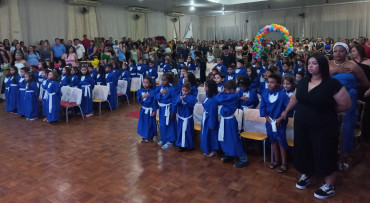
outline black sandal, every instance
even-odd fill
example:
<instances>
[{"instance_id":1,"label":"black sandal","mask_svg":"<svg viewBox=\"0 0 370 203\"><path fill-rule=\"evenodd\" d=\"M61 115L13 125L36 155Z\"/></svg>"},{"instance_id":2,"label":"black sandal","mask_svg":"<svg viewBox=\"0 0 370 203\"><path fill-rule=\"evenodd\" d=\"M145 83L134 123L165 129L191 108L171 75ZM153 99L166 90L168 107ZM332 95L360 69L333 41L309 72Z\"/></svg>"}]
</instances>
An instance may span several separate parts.
<instances>
[{"instance_id":1,"label":"black sandal","mask_svg":"<svg viewBox=\"0 0 370 203\"><path fill-rule=\"evenodd\" d=\"M283 163L276 171L279 173L285 173L287 170L287 163Z\"/></svg>"},{"instance_id":2,"label":"black sandal","mask_svg":"<svg viewBox=\"0 0 370 203\"><path fill-rule=\"evenodd\" d=\"M277 161L273 161L275 162L269 164L269 168L272 169L276 168L277 166L281 165L281 163Z\"/></svg>"}]
</instances>

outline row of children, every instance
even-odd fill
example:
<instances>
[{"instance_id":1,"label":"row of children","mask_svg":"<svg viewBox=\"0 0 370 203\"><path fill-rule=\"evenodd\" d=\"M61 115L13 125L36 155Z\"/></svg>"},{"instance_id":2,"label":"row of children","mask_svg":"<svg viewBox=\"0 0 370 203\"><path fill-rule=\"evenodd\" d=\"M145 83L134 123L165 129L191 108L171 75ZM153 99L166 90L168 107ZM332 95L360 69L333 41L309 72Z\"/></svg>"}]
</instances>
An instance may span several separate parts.
<instances>
[{"instance_id":1,"label":"row of children","mask_svg":"<svg viewBox=\"0 0 370 203\"><path fill-rule=\"evenodd\" d=\"M159 124L161 139L158 143L163 149L167 149L177 145L180 152L194 149L193 141L194 129L193 111L194 107L197 102L197 95L187 79L193 73L188 73L182 70L182 74L184 77L184 84L176 84L176 76L172 73L167 73L162 76L162 84L156 88L152 79L147 76L143 82L143 88L138 91L137 99L142 104L137 132L142 138L142 142L153 142L153 137L157 136L156 115L158 109ZM256 91L250 87L252 83L248 76L244 75L239 75L236 81L230 80L223 83L221 90L219 79L223 72L217 72L214 78L209 78L204 84L204 89L206 93L206 97L202 103L204 110L201 126L201 147L205 156L210 157L214 156L220 149L224 154L222 161L227 162L232 161L234 157L238 157L238 161L233 165L239 169L248 165L248 159L243 147L240 139L237 120L234 115L237 109L254 108L258 105L259 101ZM277 172L285 172L287 168L286 154L287 144L285 131L288 122L278 120L282 111L284 111L289 102L289 93L281 88L282 81L281 76L273 73L271 69L272 74L268 75L268 87L262 94L260 108L261 117L265 117L267 133L273 144L273 149L275 156L275 162L270 164L270 168L275 168L281 164ZM294 88L295 83L293 76L284 76L284 88ZM181 86L181 93L176 92L177 86Z\"/></svg>"},{"instance_id":2,"label":"row of children","mask_svg":"<svg viewBox=\"0 0 370 203\"><path fill-rule=\"evenodd\" d=\"M74 67L70 68L66 66L60 69L51 70L42 66L39 67L39 72L32 71L25 67L21 68L19 75L17 67L12 67L4 72L6 76L4 80L5 85L6 111L14 113L25 117L29 120L36 120L39 116L39 108L38 101L39 95L42 100L42 113L45 117L42 121L47 121L53 124L57 124L60 120L60 103L62 95L61 88L65 86L80 88L82 91L81 107L83 116L89 117L93 115L93 103L92 92L95 85L104 85L109 86L109 92L108 99L113 109L117 109L117 89L118 77L112 70L114 65L108 64L104 67L100 67L99 73L91 66ZM27 109L33 113L31 114L27 113L23 110ZM104 68L104 75L99 76L103 71L100 69ZM30 95L32 89L32 99L29 99ZM59 76L58 72L62 74Z\"/></svg>"}]
</instances>

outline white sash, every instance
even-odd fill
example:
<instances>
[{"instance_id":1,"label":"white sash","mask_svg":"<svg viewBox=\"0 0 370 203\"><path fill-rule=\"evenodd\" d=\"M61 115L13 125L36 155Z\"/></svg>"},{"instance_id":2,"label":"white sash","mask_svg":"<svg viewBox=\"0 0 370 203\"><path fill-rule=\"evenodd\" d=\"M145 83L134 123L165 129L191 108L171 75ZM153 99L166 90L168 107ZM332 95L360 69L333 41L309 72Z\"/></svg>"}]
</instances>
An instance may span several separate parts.
<instances>
[{"instance_id":1,"label":"white sash","mask_svg":"<svg viewBox=\"0 0 370 203\"><path fill-rule=\"evenodd\" d=\"M49 104L49 113L52 113L52 108L53 98L52 100L54 94L55 96L55 93L46 93L48 94Z\"/></svg>"},{"instance_id":2,"label":"white sash","mask_svg":"<svg viewBox=\"0 0 370 203\"><path fill-rule=\"evenodd\" d=\"M32 92L33 94L34 90L27 90L26 93L31 93Z\"/></svg>"},{"instance_id":3,"label":"white sash","mask_svg":"<svg viewBox=\"0 0 370 203\"><path fill-rule=\"evenodd\" d=\"M146 107L142 106L142 110L143 109L145 114L151 113L150 114L151 117L153 110L151 107Z\"/></svg>"},{"instance_id":4,"label":"white sash","mask_svg":"<svg viewBox=\"0 0 370 203\"><path fill-rule=\"evenodd\" d=\"M203 135L204 123L205 125L206 114L209 113L205 111L203 112L202 123L202 133Z\"/></svg>"},{"instance_id":5,"label":"white sash","mask_svg":"<svg viewBox=\"0 0 370 203\"><path fill-rule=\"evenodd\" d=\"M225 119L231 119L235 116L234 115L230 115L232 116L226 117L221 116L220 125L220 126L218 134L218 141L224 141L224 133L225 133L224 131Z\"/></svg>"},{"instance_id":6,"label":"white sash","mask_svg":"<svg viewBox=\"0 0 370 203\"><path fill-rule=\"evenodd\" d=\"M167 104L159 103L158 101L158 105L161 107L165 107L165 113L166 121L166 125L170 124L169 123L170 113L170 107L171 103Z\"/></svg>"},{"instance_id":7,"label":"white sash","mask_svg":"<svg viewBox=\"0 0 370 203\"><path fill-rule=\"evenodd\" d=\"M273 132L277 132L276 120L272 119L273 118L269 117L271 121L272 131Z\"/></svg>"},{"instance_id":8,"label":"white sash","mask_svg":"<svg viewBox=\"0 0 370 203\"><path fill-rule=\"evenodd\" d=\"M90 85L83 85L81 86L85 88L84 91L84 96L87 97L88 95L89 99L91 97L90 92Z\"/></svg>"},{"instance_id":9,"label":"white sash","mask_svg":"<svg viewBox=\"0 0 370 203\"><path fill-rule=\"evenodd\" d=\"M111 95L110 86L111 83L114 83L112 82L107 82L107 86L109 90L108 93L108 95Z\"/></svg>"},{"instance_id":10,"label":"white sash","mask_svg":"<svg viewBox=\"0 0 370 203\"><path fill-rule=\"evenodd\" d=\"M182 135L181 139L182 139L181 143L181 147L185 147L185 135L188 122L189 119L193 117L192 116L191 114L190 116L185 118L180 116L178 116L178 118L183 120L182 129Z\"/></svg>"},{"instance_id":11,"label":"white sash","mask_svg":"<svg viewBox=\"0 0 370 203\"><path fill-rule=\"evenodd\" d=\"M19 88L19 91L26 91L26 88Z\"/></svg>"}]
</instances>

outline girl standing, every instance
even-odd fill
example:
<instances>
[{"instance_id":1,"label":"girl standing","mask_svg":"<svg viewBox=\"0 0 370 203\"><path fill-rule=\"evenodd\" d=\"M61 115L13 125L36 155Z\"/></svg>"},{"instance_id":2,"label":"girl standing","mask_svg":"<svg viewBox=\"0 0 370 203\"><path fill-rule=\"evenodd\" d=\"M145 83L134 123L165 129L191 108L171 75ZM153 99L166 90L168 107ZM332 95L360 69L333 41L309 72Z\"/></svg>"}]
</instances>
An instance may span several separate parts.
<instances>
[{"instance_id":1,"label":"girl standing","mask_svg":"<svg viewBox=\"0 0 370 203\"><path fill-rule=\"evenodd\" d=\"M18 78L18 87L19 89L17 99L17 111L18 115L24 116L24 106L26 102L25 97L26 88L25 73L28 72L28 68L22 67L24 68L21 68L20 74Z\"/></svg>"},{"instance_id":2,"label":"girl standing","mask_svg":"<svg viewBox=\"0 0 370 203\"><path fill-rule=\"evenodd\" d=\"M17 113L17 100L19 88L18 85L19 78L18 71L17 67L14 67L14 66L10 68L10 73L8 78L5 78L4 83L5 81L5 86L6 92L5 90L6 102L6 111L13 113Z\"/></svg>"},{"instance_id":3,"label":"girl standing","mask_svg":"<svg viewBox=\"0 0 370 203\"><path fill-rule=\"evenodd\" d=\"M115 73L112 72L112 65L110 64L108 64L105 69L106 73L105 77L105 81L109 89L108 99L111 105L112 110L117 109L117 88L118 80Z\"/></svg>"},{"instance_id":4,"label":"girl standing","mask_svg":"<svg viewBox=\"0 0 370 203\"><path fill-rule=\"evenodd\" d=\"M60 87L57 74L55 71L51 71L48 75L49 82L47 86L47 93L46 91L47 98L46 102L48 106L47 113L47 120L49 123L54 125L60 122L60 106L61 94Z\"/></svg>"},{"instance_id":5,"label":"girl standing","mask_svg":"<svg viewBox=\"0 0 370 203\"><path fill-rule=\"evenodd\" d=\"M38 118L39 114L39 105L38 101L39 93L39 88L37 87L37 83L33 73L28 71L25 75L26 87L25 95L24 97L26 102L24 104L24 114L27 120L33 121L34 120Z\"/></svg>"},{"instance_id":6,"label":"girl standing","mask_svg":"<svg viewBox=\"0 0 370 203\"><path fill-rule=\"evenodd\" d=\"M93 114L93 104L92 91L94 88L94 83L95 83L93 79L90 75L88 71L86 66L85 66L81 68L81 73L82 73L80 81L80 85L82 90L82 96L81 105L82 113L87 117L91 117Z\"/></svg>"}]
</instances>

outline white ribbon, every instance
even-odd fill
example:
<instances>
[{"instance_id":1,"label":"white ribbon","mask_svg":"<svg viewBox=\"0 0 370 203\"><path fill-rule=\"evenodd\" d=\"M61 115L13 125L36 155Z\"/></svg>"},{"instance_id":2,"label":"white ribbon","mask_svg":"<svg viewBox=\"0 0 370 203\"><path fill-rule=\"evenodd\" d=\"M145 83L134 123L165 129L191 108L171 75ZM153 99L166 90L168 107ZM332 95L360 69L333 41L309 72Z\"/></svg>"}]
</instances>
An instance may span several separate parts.
<instances>
[{"instance_id":1,"label":"white ribbon","mask_svg":"<svg viewBox=\"0 0 370 203\"><path fill-rule=\"evenodd\" d=\"M158 101L158 105L161 107L165 107L165 113L166 121L166 125L169 125L170 111L170 107L171 103L167 104L159 103Z\"/></svg>"},{"instance_id":2,"label":"white ribbon","mask_svg":"<svg viewBox=\"0 0 370 203\"><path fill-rule=\"evenodd\" d=\"M138 73L139 77L140 75L141 85L143 82L143 74Z\"/></svg>"},{"instance_id":3,"label":"white ribbon","mask_svg":"<svg viewBox=\"0 0 370 203\"><path fill-rule=\"evenodd\" d=\"M219 131L218 134L218 141L224 141L224 130L225 120L231 119L235 116L234 115L230 115L232 116L226 117L221 116L220 125Z\"/></svg>"},{"instance_id":4,"label":"white ribbon","mask_svg":"<svg viewBox=\"0 0 370 203\"><path fill-rule=\"evenodd\" d=\"M151 117L153 110L151 107L146 107L142 106L142 110L143 109L145 114L151 113L150 114Z\"/></svg>"},{"instance_id":5,"label":"white ribbon","mask_svg":"<svg viewBox=\"0 0 370 203\"><path fill-rule=\"evenodd\" d=\"M182 135L181 139L182 139L181 143L181 147L185 147L185 135L188 122L189 119L192 118L192 114L191 116L185 118L180 116L177 117L183 120L182 129Z\"/></svg>"},{"instance_id":6,"label":"white ribbon","mask_svg":"<svg viewBox=\"0 0 370 203\"><path fill-rule=\"evenodd\" d=\"M87 97L88 95L89 99L91 97L90 92L90 85L83 85L81 86L85 88L84 91L84 96Z\"/></svg>"},{"instance_id":7,"label":"white ribbon","mask_svg":"<svg viewBox=\"0 0 370 203\"><path fill-rule=\"evenodd\" d=\"M53 101L52 103L53 99L52 100L54 94L55 96L55 93L54 93L48 93L49 97L48 95L49 103L49 113L52 113L52 107Z\"/></svg>"},{"instance_id":8,"label":"white ribbon","mask_svg":"<svg viewBox=\"0 0 370 203\"><path fill-rule=\"evenodd\" d=\"M201 131L202 129L202 133L203 135L204 123L205 125L206 114L209 113L205 111L203 112L202 123L202 127Z\"/></svg>"},{"instance_id":9,"label":"white ribbon","mask_svg":"<svg viewBox=\"0 0 370 203\"><path fill-rule=\"evenodd\" d=\"M111 95L110 86L111 83L114 83L112 82L107 82L107 86L109 90L108 93L108 95Z\"/></svg>"},{"instance_id":10,"label":"white ribbon","mask_svg":"<svg viewBox=\"0 0 370 203\"><path fill-rule=\"evenodd\" d=\"M276 120L274 120L270 117L269 117L271 121L272 131L273 132L277 132Z\"/></svg>"},{"instance_id":11,"label":"white ribbon","mask_svg":"<svg viewBox=\"0 0 370 203\"><path fill-rule=\"evenodd\" d=\"M31 93L32 92L33 94L34 90L27 90L26 93Z\"/></svg>"},{"instance_id":12,"label":"white ribbon","mask_svg":"<svg viewBox=\"0 0 370 203\"><path fill-rule=\"evenodd\" d=\"M228 79L229 80L233 80L233 76L230 76L229 74Z\"/></svg>"},{"instance_id":13,"label":"white ribbon","mask_svg":"<svg viewBox=\"0 0 370 203\"><path fill-rule=\"evenodd\" d=\"M18 86L18 84L12 84L9 86Z\"/></svg>"},{"instance_id":14,"label":"white ribbon","mask_svg":"<svg viewBox=\"0 0 370 203\"><path fill-rule=\"evenodd\" d=\"M25 91L27 89L25 88L19 88L19 91Z\"/></svg>"}]
</instances>

